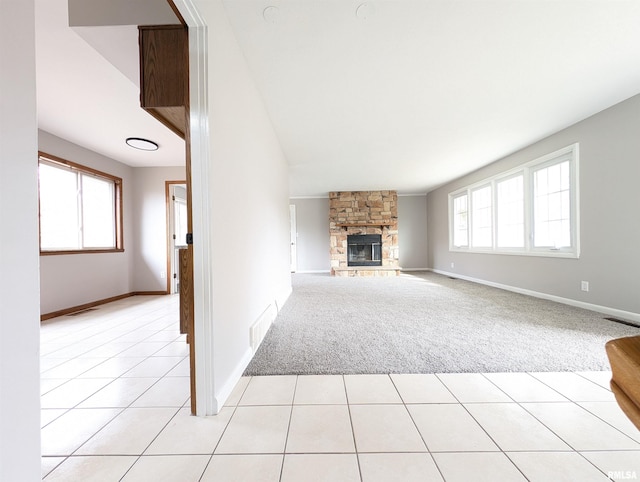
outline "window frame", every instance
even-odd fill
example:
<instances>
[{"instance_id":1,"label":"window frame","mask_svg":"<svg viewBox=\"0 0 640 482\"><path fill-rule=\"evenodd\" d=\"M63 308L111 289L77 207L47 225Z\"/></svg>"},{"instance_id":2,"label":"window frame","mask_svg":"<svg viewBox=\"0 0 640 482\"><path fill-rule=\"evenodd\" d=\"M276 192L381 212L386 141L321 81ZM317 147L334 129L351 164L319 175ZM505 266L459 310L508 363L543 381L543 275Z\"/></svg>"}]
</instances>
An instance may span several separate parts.
<instances>
[{"instance_id":1,"label":"window frame","mask_svg":"<svg viewBox=\"0 0 640 482\"><path fill-rule=\"evenodd\" d=\"M470 214L469 209L470 204L469 201L469 195L468 191L464 191L449 195L449 234L450 250L452 246L461 249L469 248L470 244L469 221ZM456 245L454 244L455 238L455 232L456 228L455 219L456 212L455 211L455 202L458 198L466 196L466 211L467 219L466 240L466 244Z\"/></svg>"},{"instance_id":2,"label":"window frame","mask_svg":"<svg viewBox=\"0 0 640 482\"><path fill-rule=\"evenodd\" d=\"M529 203L528 197L529 189L527 185L525 173L523 168L519 168L514 171L510 171L509 174L497 177L494 182L495 190L495 198L496 204L494 213L495 219L494 232L496 249L501 252L510 253L519 252L525 250L527 246L527 233L529 217L526 215L528 209ZM500 223L500 216L498 211L499 207L498 197L499 193L498 185L503 182L507 182L518 177L522 177L523 212L522 210L523 219L522 247L510 246L499 246L499 241L498 230Z\"/></svg>"},{"instance_id":3,"label":"window frame","mask_svg":"<svg viewBox=\"0 0 640 482\"><path fill-rule=\"evenodd\" d=\"M39 250L41 256L74 254L107 253L124 252L123 219L123 182L122 178L88 167L42 151L38 151L38 169L42 162L51 165L57 165L63 168L79 174L84 174L93 177L112 182L114 183L115 247L111 248L88 248L66 249L43 249L41 243L40 189L38 185L38 215L39 237Z\"/></svg>"},{"instance_id":4,"label":"window frame","mask_svg":"<svg viewBox=\"0 0 640 482\"><path fill-rule=\"evenodd\" d=\"M449 230L449 252L461 252L571 258L580 258L579 159L579 144L575 143L546 155L511 169L458 189L449 193L449 210L448 214ZM569 161L570 177L570 206L571 246L563 247L535 247L534 239L534 172L565 161ZM497 185L501 182L506 181L519 175L523 175L523 185L524 247L498 247L498 192ZM472 192L487 186L491 186L492 192L492 247L473 247L473 217ZM467 246L457 246L453 244L454 226L453 200L467 194L467 209L468 215L467 222L468 242Z\"/></svg>"},{"instance_id":5,"label":"window frame","mask_svg":"<svg viewBox=\"0 0 640 482\"><path fill-rule=\"evenodd\" d=\"M468 244L470 249L474 251L481 252L491 251L495 243L495 222L496 218L495 213L495 195L494 190L496 186L491 182L475 184L473 188L469 189L468 206L468 224L469 240ZM474 234L477 228L475 225L476 221L474 218L475 209L474 202L474 194L485 189L489 189L490 208L489 217L489 226L490 246L480 246L475 244L474 238Z\"/></svg>"}]
</instances>

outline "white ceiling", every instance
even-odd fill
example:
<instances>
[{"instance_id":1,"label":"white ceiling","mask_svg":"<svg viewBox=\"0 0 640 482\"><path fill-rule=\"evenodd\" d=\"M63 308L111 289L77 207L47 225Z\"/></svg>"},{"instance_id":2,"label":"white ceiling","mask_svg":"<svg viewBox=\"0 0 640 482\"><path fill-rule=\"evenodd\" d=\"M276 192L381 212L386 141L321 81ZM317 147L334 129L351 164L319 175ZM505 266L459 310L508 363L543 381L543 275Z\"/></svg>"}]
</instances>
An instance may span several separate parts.
<instances>
[{"instance_id":1,"label":"white ceiling","mask_svg":"<svg viewBox=\"0 0 640 482\"><path fill-rule=\"evenodd\" d=\"M640 92L640 2L607 0L572 1L560 0L369 0L224 0L226 10L272 120L290 166L292 196L317 195L332 190L396 189L405 193L424 192L478 168Z\"/></svg>"},{"instance_id":2,"label":"white ceiling","mask_svg":"<svg viewBox=\"0 0 640 482\"><path fill-rule=\"evenodd\" d=\"M38 119L39 128L86 148L131 166L179 166L185 164L185 149L183 140L141 109L139 100L138 47L137 25L95 26L85 26L91 23L88 14L82 17L84 26L69 28L67 0L36 0L36 68ZM159 150L152 152L136 150L124 144L127 137L140 137L152 140L159 144ZM96 0L74 0L104 17L114 24L117 20L108 17L107 10L95 9ZM159 0L127 0L134 4ZM142 16L137 15L134 21L144 23ZM154 16L151 21L157 21L164 17ZM81 163L82 159L69 159Z\"/></svg>"},{"instance_id":3,"label":"white ceiling","mask_svg":"<svg viewBox=\"0 0 640 482\"><path fill-rule=\"evenodd\" d=\"M636 0L516 0L224 0L225 7L289 163L292 196L326 195L331 190L397 189L402 193L424 193L448 181L491 162L640 92L640 3ZM184 142L139 108L136 28L119 19L115 27L96 27L84 18L72 29L67 26L67 0L36 0L39 127L73 142L133 166L183 165ZM124 145L125 137L150 137L162 146L155 154L136 151ZM123 2L141 3L160 0L110 0L116 7ZM105 0L70 0L73 6L101 2Z\"/></svg>"}]
</instances>

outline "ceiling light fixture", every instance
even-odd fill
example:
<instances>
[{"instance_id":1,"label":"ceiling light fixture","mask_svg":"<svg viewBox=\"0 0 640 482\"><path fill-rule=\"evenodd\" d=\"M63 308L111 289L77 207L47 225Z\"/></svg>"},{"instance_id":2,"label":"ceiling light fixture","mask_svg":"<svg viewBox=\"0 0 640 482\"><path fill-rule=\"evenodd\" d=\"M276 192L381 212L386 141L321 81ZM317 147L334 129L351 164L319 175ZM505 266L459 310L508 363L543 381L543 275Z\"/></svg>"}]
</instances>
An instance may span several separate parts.
<instances>
[{"instance_id":1,"label":"ceiling light fixture","mask_svg":"<svg viewBox=\"0 0 640 482\"><path fill-rule=\"evenodd\" d=\"M152 141L142 138L132 137L126 138L126 144L136 149L147 151L155 151L159 148L158 144Z\"/></svg>"},{"instance_id":2,"label":"ceiling light fixture","mask_svg":"<svg viewBox=\"0 0 640 482\"><path fill-rule=\"evenodd\" d=\"M370 2L366 2L359 5L356 10L356 16L361 20L368 20L372 18L375 14L375 6Z\"/></svg>"},{"instance_id":3,"label":"ceiling light fixture","mask_svg":"<svg viewBox=\"0 0 640 482\"><path fill-rule=\"evenodd\" d=\"M263 16L264 20L268 23L274 24L278 23L279 17L279 8L275 6L267 6L263 11Z\"/></svg>"}]
</instances>

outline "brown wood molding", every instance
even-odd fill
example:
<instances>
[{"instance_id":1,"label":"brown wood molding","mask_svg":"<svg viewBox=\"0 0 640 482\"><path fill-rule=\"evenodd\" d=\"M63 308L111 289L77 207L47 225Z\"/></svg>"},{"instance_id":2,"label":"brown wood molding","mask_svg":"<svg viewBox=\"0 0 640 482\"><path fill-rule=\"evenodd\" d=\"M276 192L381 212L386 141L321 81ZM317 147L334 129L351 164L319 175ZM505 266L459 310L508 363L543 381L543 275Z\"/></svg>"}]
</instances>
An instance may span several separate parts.
<instances>
[{"instance_id":1,"label":"brown wood molding","mask_svg":"<svg viewBox=\"0 0 640 482\"><path fill-rule=\"evenodd\" d=\"M175 4L173 0L167 0L169 5L178 19L182 25L187 26L186 22L185 22L184 18Z\"/></svg>"},{"instance_id":2,"label":"brown wood molding","mask_svg":"<svg viewBox=\"0 0 640 482\"><path fill-rule=\"evenodd\" d=\"M109 253L117 253L124 252L124 249L80 249L78 250L66 250L62 251L60 250L54 251L40 250L40 256L54 256L58 255L81 254L86 254Z\"/></svg>"},{"instance_id":3,"label":"brown wood molding","mask_svg":"<svg viewBox=\"0 0 640 482\"><path fill-rule=\"evenodd\" d=\"M355 223L336 223L335 226L338 227L342 227L346 228L351 227L376 227L391 226L393 223L390 221L369 221L371 222Z\"/></svg>"},{"instance_id":4,"label":"brown wood molding","mask_svg":"<svg viewBox=\"0 0 640 482\"><path fill-rule=\"evenodd\" d=\"M162 291L138 291L123 294L99 300L52 312L43 314L40 315L41 322L54 318L71 314L105 304L116 301L133 296L142 295L165 295L169 293Z\"/></svg>"},{"instance_id":5,"label":"brown wood molding","mask_svg":"<svg viewBox=\"0 0 640 482\"><path fill-rule=\"evenodd\" d=\"M143 109L170 130L183 139L185 138L185 125L186 111L185 107L148 107Z\"/></svg>"}]
</instances>

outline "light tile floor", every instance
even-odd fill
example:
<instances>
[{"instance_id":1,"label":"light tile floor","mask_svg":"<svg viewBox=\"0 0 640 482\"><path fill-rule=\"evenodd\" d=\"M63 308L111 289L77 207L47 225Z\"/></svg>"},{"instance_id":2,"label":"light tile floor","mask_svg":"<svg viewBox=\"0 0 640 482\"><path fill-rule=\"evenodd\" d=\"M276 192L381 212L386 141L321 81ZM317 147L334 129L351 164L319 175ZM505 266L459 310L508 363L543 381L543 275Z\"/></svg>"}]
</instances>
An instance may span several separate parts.
<instances>
[{"instance_id":1,"label":"light tile floor","mask_svg":"<svg viewBox=\"0 0 640 482\"><path fill-rule=\"evenodd\" d=\"M539 481L595 481L640 479L640 433L622 414L608 388L609 372L553 373L429 374L242 377L219 416L197 418L189 415L188 350L183 336L178 333L176 296L127 298L76 316L61 317L42 325L42 472L45 481L288 482Z\"/></svg>"}]
</instances>

